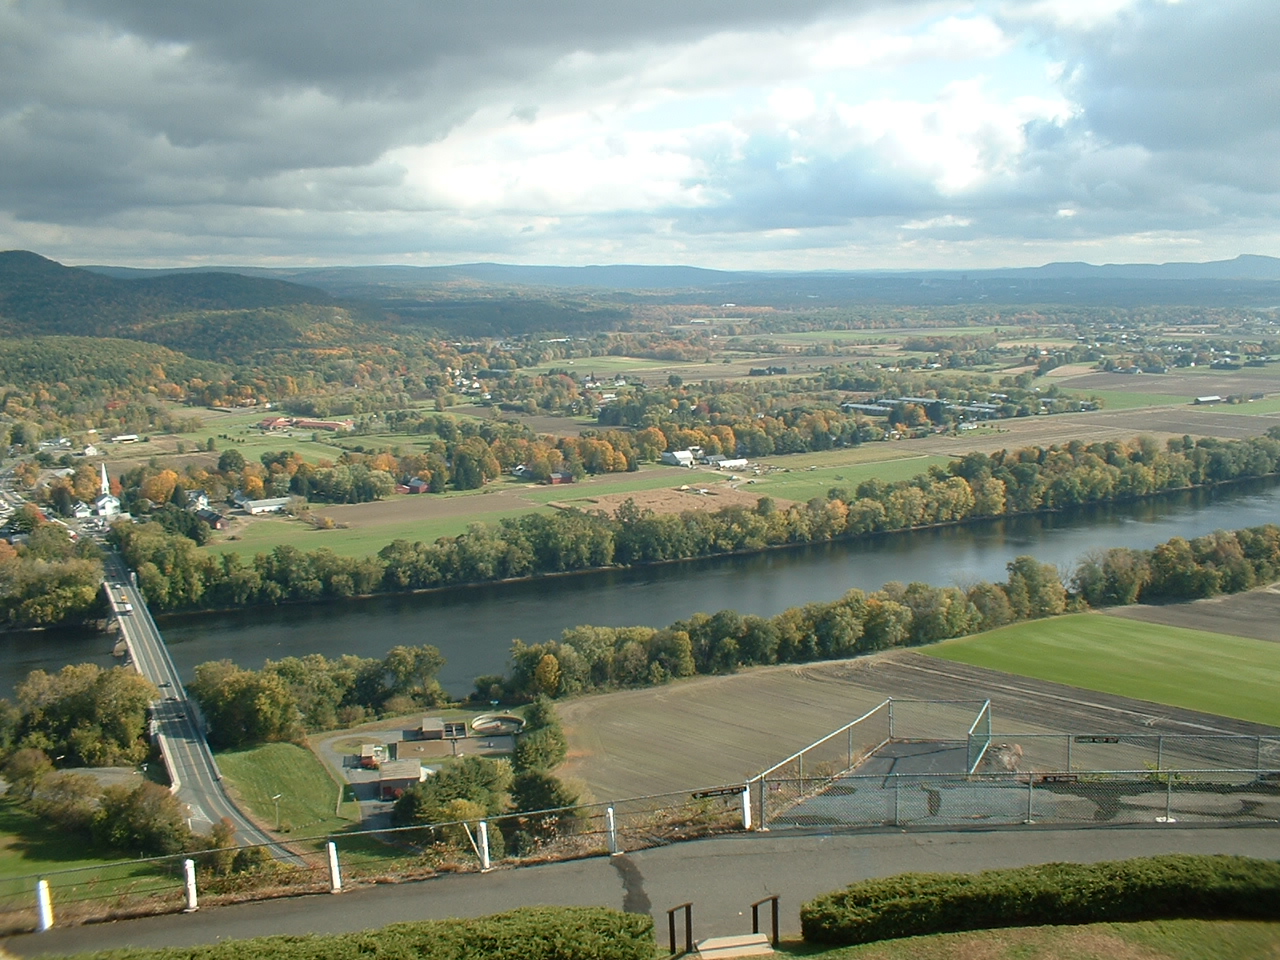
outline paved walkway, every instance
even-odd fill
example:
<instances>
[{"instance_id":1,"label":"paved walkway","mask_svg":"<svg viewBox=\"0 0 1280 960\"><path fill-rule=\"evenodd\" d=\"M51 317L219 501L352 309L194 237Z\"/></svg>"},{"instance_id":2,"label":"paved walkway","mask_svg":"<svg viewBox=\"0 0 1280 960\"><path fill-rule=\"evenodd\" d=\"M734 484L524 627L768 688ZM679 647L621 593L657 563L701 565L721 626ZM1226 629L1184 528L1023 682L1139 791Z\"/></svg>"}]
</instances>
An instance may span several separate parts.
<instances>
[{"instance_id":1,"label":"paved walkway","mask_svg":"<svg viewBox=\"0 0 1280 960\"><path fill-rule=\"evenodd\" d=\"M899 832L847 835L762 834L742 835L673 845L613 858L599 858L477 875L453 875L415 883L201 910L194 915L175 915L63 929L8 938L0 946L21 957L112 948L192 945L225 939L280 934L331 933L371 928L398 921L481 915L533 904L599 905L652 914L665 931L665 909L693 900L695 937L750 932L750 903L775 893L782 897L782 933L795 936L799 931L798 910L803 901L856 880L911 871L968 871L1058 861L1089 861L1164 853L1228 853L1280 859L1280 827L1190 829L1148 827L1064 830L1039 828L941 833Z\"/></svg>"}]
</instances>

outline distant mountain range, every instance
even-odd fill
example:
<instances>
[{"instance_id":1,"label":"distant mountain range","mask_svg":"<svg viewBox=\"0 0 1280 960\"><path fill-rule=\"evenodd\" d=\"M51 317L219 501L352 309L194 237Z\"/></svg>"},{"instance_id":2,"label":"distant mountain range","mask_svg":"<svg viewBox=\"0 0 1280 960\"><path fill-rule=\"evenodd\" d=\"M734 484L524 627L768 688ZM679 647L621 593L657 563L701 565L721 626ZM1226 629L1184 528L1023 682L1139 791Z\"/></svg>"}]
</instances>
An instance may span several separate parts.
<instances>
[{"instance_id":1,"label":"distant mountain range","mask_svg":"<svg viewBox=\"0 0 1280 960\"><path fill-rule=\"evenodd\" d=\"M447 266L343 266L308 268L207 267L172 270L152 270L90 265L82 269L119 278L150 278L179 273L219 272L288 279L325 288L335 284L437 285L469 281L484 284L627 290L697 289L766 279L853 278L972 280L997 279L1228 280L1280 281L1280 258L1242 254L1232 260L1154 264L1090 264L1082 262L1055 262L1037 267L970 270L728 271L685 266L603 265L576 267L476 263Z\"/></svg>"},{"instance_id":2,"label":"distant mountain range","mask_svg":"<svg viewBox=\"0 0 1280 960\"><path fill-rule=\"evenodd\" d=\"M246 310L341 303L356 311L353 319L381 324L389 315L409 324L479 333L536 326L540 329L608 329L628 302L759 305L796 310L858 306L1069 305L1126 308L1147 305L1260 308L1280 306L1280 258L1251 256L1206 263L1120 264L1051 263L1040 267L973 271L719 271L686 266L613 265L578 267L530 266L481 263L439 267L371 266L296 268L227 267L154 270L104 266L66 267L31 252L0 252L0 332L130 336L173 344L167 334L142 329L155 321L193 311ZM496 313L520 317L514 327Z\"/></svg>"}]
</instances>

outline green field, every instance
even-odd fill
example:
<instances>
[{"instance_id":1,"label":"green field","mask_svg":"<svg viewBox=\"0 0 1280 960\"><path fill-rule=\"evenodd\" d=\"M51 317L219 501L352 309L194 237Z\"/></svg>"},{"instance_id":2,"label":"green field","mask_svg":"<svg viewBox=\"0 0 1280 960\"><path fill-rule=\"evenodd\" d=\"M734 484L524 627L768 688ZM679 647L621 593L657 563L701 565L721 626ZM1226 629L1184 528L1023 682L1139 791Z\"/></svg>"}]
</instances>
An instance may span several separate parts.
<instances>
[{"instance_id":1,"label":"green field","mask_svg":"<svg viewBox=\"0 0 1280 960\"><path fill-rule=\"evenodd\" d=\"M292 546L305 551L327 548L341 556L363 557L373 555L396 539L430 543L442 537L457 536L465 532L469 525L476 522L496 522L504 517L524 515L533 512L550 512L551 508L532 506L460 516L450 516L408 521L393 526L385 525L344 529L318 530L306 522L281 518L259 518L239 533L237 540L225 540L209 543L204 549L217 553L236 553L246 557L269 551L280 545ZM317 515L324 515L329 504L314 504L313 509Z\"/></svg>"},{"instance_id":2,"label":"green field","mask_svg":"<svg viewBox=\"0 0 1280 960\"><path fill-rule=\"evenodd\" d=\"M807 331L790 333L782 333L764 336L754 336L750 339L767 339L779 342L819 343L836 341L851 343L862 343L880 342L893 343L916 337L943 337L994 334L999 331L1001 338L1021 338L1023 329L1018 326L984 325L940 327L911 327L847 330Z\"/></svg>"},{"instance_id":3,"label":"green field","mask_svg":"<svg viewBox=\"0 0 1280 960\"><path fill-rule=\"evenodd\" d=\"M926 472L933 465L944 466L950 463L950 458L936 455L908 455L877 461L848 463L834 466L819 466L815 469L799 466L788 468L790 472L776 472L757 478L750 488L765 496L802 501L823 496L834 487L847 487L852 490L863 481L874 478L890 482L909 479ZM814 460L815 456L797 455L794 459L804 462Z\"/></svg>"},{"instance_id":4,"label":"green field","mask_svg":"<svg viewBox=\"0 0 1280 960\"><path fill-rule=\"evenodd\" d=\"M1184 396L1136 391L1105 390L1071 391L1064 390L1061 394L1083 400L1098 398L1103 402L1103 410L1119 410L1157 406L1188 405L1189 399Z\"/></svg>"},{"instance_id":5,"label":"green field","mask_svg":"<svg viewBox=\"0 0 1280 960\"><path fill-rule=\"evenodd\" d=\"M552 369L570 370L584 377L593 372L599 376L612 375L633 371L648 371L658 369L671 369L699 365L695 361L661 360L620 356L594 356L557 360L519 372L533 374L544 374Z\"/></svg>"},{"instance_id":6,"label":"green field","mask_svg":"<svg viewBox=\"0 0 1280 960\"><path fill-rule=\"evenodd\" d=\"M1275 395L1259 400L1236 404L1217 404L1209 408L1216 413L1221 413L1247 415L1259 415L1280 413L1280 395Z\"/></svg>"},{"instance_id":7,"label":"green field","mask_svg":"<svg viewBox=\"0 0 1280 960\"><path fill-rule=\"evenodd\" d=\"M280 794L279 815L282 829L306 836L319 836L347 829L360 820L358 806L350 797L350 787L337 783L323 764L310 750L292 743L272 743L245 749L220 752L217 756L218 765L225 778L259 822L270 827L275 826L276 806L271 797ZM344 798L339 813L335 813L340 791Z\"/></svg>"},{"instance_id":8,"label":"green field","mask_svg":"<svg viewBox=\"0 0 1280 960\"><path fill-rule=\"evenodd\" d=\"M820 952L808 946L785 950L786 955L820 957L824 960L1118 960L1272 960L1280 955L1280 922L1180 920L1166 920L1129 923L1106 923L1075 926L1048 926L989 930L906 938Z\"/></svg>"},{"instance_id":9,"label":"green field","mask_svg":"<svg viewBox=\"0 0 1280 960\"><path fill-rule=\"evenodd\" d=\"M947 641L919 651L934 657L1068 685L1280 727L1280 644L1216 633L1151 624L1094 613L1071 615L1016 624L978 635Z\"/></svg>"}]
</instances>

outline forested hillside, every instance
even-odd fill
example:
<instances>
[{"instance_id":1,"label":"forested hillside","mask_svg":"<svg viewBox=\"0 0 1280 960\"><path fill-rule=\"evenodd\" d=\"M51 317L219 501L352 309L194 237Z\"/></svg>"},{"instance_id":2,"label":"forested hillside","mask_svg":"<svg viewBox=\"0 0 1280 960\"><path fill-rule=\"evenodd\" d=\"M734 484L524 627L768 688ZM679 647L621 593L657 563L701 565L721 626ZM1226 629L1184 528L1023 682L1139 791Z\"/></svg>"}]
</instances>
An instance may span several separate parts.
<instances>
[{"instance_id":1,"label":"forested hillside","mask_svg":"<svg viewBox=\"0 0 1280 960\"><path fill-rule=\"evenodd\" d=\"M239 310L299 304L331 304L333 299L323 291L283 281L217 273L179 274L136 280L122 280L63 265L26 251L0 251L0 330L9 334L128 335L134 326L177 314L200 310Z\"/></svg>"}]
</instances>

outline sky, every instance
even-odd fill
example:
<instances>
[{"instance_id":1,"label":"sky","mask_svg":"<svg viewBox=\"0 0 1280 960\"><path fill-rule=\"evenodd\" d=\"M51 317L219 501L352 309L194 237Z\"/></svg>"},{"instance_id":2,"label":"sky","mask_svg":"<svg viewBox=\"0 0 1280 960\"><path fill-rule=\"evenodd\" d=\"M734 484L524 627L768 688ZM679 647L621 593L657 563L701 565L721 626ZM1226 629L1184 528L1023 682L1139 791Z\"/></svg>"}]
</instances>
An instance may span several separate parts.
<instances>
[{"instance_id":1,"label":"sky","mask_svg":"<svg viewBox=\"0 0 1280 960\"><path fill-rule=\"evenodd\" d=\"M1080 260L1096 263L1224 260L1242 253L1280 255L1280 5L1276 0L592 0L218 0L0 0L0 249L30 249L61 261L145 266L510 263L677 263L728 269L982 268Z\"/></svg>"}]
</instances>

